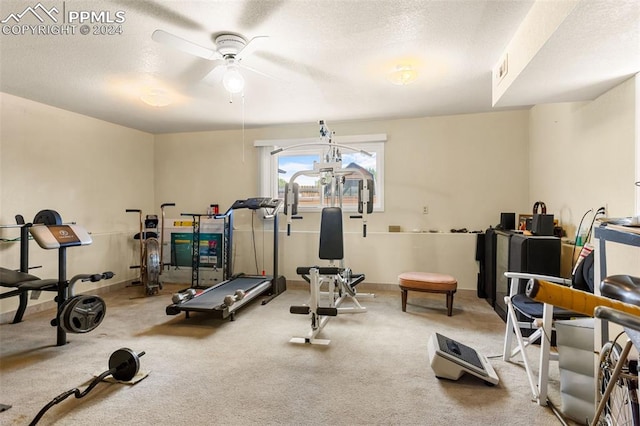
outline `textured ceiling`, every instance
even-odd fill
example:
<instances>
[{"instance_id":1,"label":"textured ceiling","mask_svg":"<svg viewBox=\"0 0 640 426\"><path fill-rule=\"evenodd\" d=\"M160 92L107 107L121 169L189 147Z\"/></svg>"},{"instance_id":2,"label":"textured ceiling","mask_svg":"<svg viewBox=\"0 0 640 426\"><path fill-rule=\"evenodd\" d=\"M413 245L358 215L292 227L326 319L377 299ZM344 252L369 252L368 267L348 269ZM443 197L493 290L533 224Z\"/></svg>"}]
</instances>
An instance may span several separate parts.
<instances>
[{"instance_id":1,"label":"textured ceiling","mask_svg":"<svg viewBox=\"0 0 640 426\"><path fill-rule=\"evenodd\" d=\"M532 6L534 0L285 0L155 1L147 0L75 1L37 0L25 1L1 0L0 7L0 61L0 91L152 133L158 133L241 128L243 121L246 127L296 123L430 116L492 111L492 71ZM582 0L537 54L497 105L501 107L520 107L538 103L592 99L640 70L640 2L633 0ZM206 77L218 62L198 58L151 40L151 34L158 28L207 48L214 48L213 36L222 32L235 32L249 39L263 34L269 38L241 62L272 77L242 69L246 82L244 97L236 95L232 100L219 83ZM406 86L395 86L387 80L388 73L398 64L411 63L418 72L418 81ZM151 88L163 89L173 102L164 108L151 107L140 101L140 95ZM93 12L105 21L124 18L124 23L104 24L86 21L90 34L80 34L81 23L70 20L75 12ZM32 34L27 24L50 32L52 27L74 26L74 34ZM31 12L56 9L52 14L57 22L41 13L42 22ZM122 34L100 35L92 32L119 28Z\"/></svg>"}]
</instances>

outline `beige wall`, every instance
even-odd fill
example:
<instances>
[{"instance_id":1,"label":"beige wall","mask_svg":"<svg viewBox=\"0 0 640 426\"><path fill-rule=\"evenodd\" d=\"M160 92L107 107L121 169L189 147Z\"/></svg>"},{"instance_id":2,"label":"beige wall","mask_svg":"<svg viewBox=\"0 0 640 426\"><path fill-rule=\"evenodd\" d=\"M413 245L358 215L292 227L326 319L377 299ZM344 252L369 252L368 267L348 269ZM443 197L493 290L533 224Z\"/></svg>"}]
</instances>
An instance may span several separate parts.
<instances>
[{"instance_id":1,"label":"beige wall","mask_svg":"<svg viewBox=\"0 0 640 426\"><path fill-rule=\"evenodd\" d=\"M345 233L346 261L355 271L366 273L368 282L395 285L397 273L411 269L451 273L459 279L459 288L476 289L475 236L471 234L387 233L387 225L400 225L405 230L466 228L477 231L498 223L500 211L528 212L534 200L542 199L567 227L575 228L584 210L606 203L612 215L629 215L633 209L636 82L632 79L591 102L537 106L530 110L368 122L328 123L337 135L385 133L389 136L385 151L385 211L370 216L368 238L362 238L359 223L348 220ZM177 206L166 209L168 217L180 217L181 212L202 212L214 201L224 209L237 199L259 195L258 150L252 146L255 139L309 138L317 134L317 124L228 131L151 135L0 93L0 223L12 223L17 212L30 221L38 210L48 208L58 210L66 221L77 221L91 232L95 242L89 247L69 249L69 276L75 273L115 270L118 282L135 278L136 272L127 268L138 261L131 236L137 229L137 216L123 212L127 208L141 208L146 213L158 213L160 203L175 202ZM308 214L303 221L295 223L293 236L287 237L281 232L280 269L289 279L296 279L295 266L316 264L318 215ZM249 211L237 214L236 272L255 271ZM259 269L271 270L271 225L255 222ZM45 266L36 273L48 278L57 275L56 253L42 250L31 241L32 264ZM18 243L4 242L0 244L0 265L13 268L18 266ZM15 302L5 299L0 305L0 313L15 310ZM17 229L2 229L1 238L16 238ZM422 205L429 205L429 215L422 215Z\"/></svg>"},{"instance_id":2,"label":"beige wall","mask_svg":"<svg viewBox=\"0 0 640 426\"><path fill-rule=\"evenodd\" d=\"M154 207L153 184L153 135L148 134L5 94L0 94L0 223L7 224L14 223L15 214L22 214L27 222L32 221L37 212L44 209L58 210L64 221L75 221L92 233L93 245L69 248L67 253L68 263L68 277L78 273L93 273L111 270L117 274L115 281L125 281L136 275L128 267L134 261L131 237L137 226L137 218L124 212L126 208L140 208L150 210ZM44 278L57 278L57 251L44 251L32 240L30 246L30 264L44 266L33 273ZM0 247L0 266L14 269L19 267L18 242L1 242ZM16 309L17 298L1 300L0 311L7 312ZM19 236L19 229L0 229L1 239L13 239ZM41 301L51 300L53 294L42 294ZM92 288L90 283L80 289Z\"/></svg>"},{"instance_id":3,"label":"beige wall","mask_svg":"<svg viewBox=\"0 0 640 426\"><path fill-rule=\"evenodd\" d=\"M409 270L427 270L453 274L459 280L459 288L475 289L478 266L475 260L475 235L450 235L451 228L481 230L498 223L501 211L518 211L527 207L528 151L528 111L517 111L428 118L328 124L338 136L386 133L388 138L385 148L385 211L369 216L367 239L362 237L360 221L346 220L345 225L345 263L355 271L366 273L368 282L396 285L398 273ZM234 200L259 195L258 149L253 147L254 140L314 137L319 132L316 125L245 130L243 141L241 132L233 131L156 135L156 201L176 201L176 212L203 212L210 203L218 203L224 211ZM319 214L308 213L304 220L294 222L292 237L281 233L280 270L289 279L297 280L295 267L317 264ZM256 270L250 234L252 216L246 211L237 214L236 266L234 272L252 272ZM271 243L262 244L262 225L258 224L257 245L259 264L265 263L271 272ZM405 231L433 229L447 233L442 235L405 233L388 234L388 225L400 225ZM422 215L422 205L429 205L429 215ZM262 246L267 260L263 262ZM282 218L282 230L287 219Z\"/></svg>"},{"instance_id":4,"label":"beige wall","mask_svg":"<svg viewBox=\"0 0 640 426\"><path fill-rule=\"evenodd\" d=\"M531 175L529 184L530 204L538 200L544 201L551 212L557 215L572 238L582 216L590 208L607 207L609 217L632 216L635 210L635 146L637 113L635 104L636 78L632 78L591 102L539 105L532 108L530 116L530 146L529 159Z\"/></svg>"}]
</instances>

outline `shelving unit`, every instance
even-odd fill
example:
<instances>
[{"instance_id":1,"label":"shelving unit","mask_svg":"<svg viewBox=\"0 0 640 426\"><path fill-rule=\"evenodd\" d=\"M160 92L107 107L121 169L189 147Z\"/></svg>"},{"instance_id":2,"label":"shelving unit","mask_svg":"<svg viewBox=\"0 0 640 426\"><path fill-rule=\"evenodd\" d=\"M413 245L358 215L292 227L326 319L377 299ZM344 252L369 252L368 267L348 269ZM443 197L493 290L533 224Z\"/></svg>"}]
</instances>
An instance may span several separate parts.
<instances>
[{"instance_id":1,"label":"shelving unit","mask_svg":"<svg viewBox=\"0 0 640 426\"><path fill-rule=\"evenodd\" d=\"M635 247L640 247L640 228L634 228L602 223L594 228L594 237L599 241L595 248L596 254L596 258L599 268L599 279L596 283L596 286L599 290L599 283L608 276L607 269L607 263L606 244L607 242L620 244ZM600 320L600 335L601 345L609 340L609 331L606 321Z\"/></svg>"},{"instance_id":2,"label":"shelving unit","mask_svg":"<svg viewBox=\"0 0 640 426\"><path fill-rule=\"evenodd\" d=\"M191 288L205 288L209 286L202 286L200 280L200 270L201 266L200 255L200 243L201 237L200 230L202 217L218 219L224 221L222 240L222 246L220 249L222 253L222 262L223 280L229 279L229 272L231 267L230 262L231 234L229 231L231 228L231 216L215 216L203 213L182 213L181 216L190 216L192 219L192 232L191 263Z\"/></svg>"}]
</instances>

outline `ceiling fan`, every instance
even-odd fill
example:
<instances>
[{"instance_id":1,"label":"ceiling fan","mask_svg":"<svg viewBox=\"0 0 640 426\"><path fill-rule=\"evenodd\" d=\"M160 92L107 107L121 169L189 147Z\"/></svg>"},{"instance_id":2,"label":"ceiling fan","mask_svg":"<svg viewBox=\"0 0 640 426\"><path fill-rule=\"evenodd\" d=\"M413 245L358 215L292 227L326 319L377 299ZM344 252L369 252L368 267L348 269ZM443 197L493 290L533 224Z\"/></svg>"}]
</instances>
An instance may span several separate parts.
<instances>
[{"instance_id":1,"label":"ceiling fan","mask_svg":"<svg viewBox=\"0 0 640 426\"><path fill-rule=\"evenodd\" d=\"M255 50L269 36L257 36L247 41L243 36L233 33L221 33L215 37L215 49L206 48L197 44L165 31L158 29L153 32L152 39L157 42L194 56L213 61L220 61L205 78L215 81L222 81L224 87L230 94L241 93L244 87L244 78L238 68L242 68L272 78L274 78L262 72L243 64L242 60Z\"/></svg>"}]
</instances>

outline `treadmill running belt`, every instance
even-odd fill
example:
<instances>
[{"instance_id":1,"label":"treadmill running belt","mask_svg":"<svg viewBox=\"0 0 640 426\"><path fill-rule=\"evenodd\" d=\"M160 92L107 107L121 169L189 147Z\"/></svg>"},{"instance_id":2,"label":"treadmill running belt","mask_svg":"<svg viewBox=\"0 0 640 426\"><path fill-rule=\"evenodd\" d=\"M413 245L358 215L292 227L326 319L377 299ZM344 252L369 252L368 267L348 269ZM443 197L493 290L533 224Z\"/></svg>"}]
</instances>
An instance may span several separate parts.
<instances>
[{"instance_id":1,"label":"treadmill running belt","mask_svg":"<svg viewBox=\"0 0 640 426\"><path fill-rule=\"evenodd\" d=\"M181 309L186 310L201 310L206 311L215 309L224 302L224 297L228 295L233 295L236 290L243 290L247 292L253 288L263 283L270 281L269 277L239 277L222 283L205 291L199 295L185 302L180 305Z\"/></svg>"}]
</instances>

